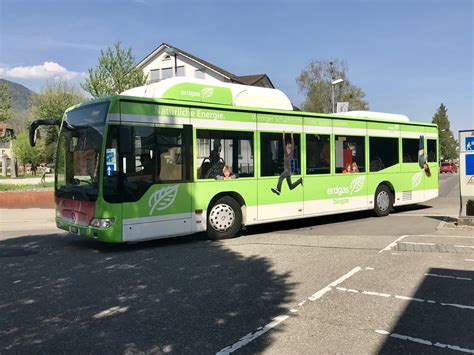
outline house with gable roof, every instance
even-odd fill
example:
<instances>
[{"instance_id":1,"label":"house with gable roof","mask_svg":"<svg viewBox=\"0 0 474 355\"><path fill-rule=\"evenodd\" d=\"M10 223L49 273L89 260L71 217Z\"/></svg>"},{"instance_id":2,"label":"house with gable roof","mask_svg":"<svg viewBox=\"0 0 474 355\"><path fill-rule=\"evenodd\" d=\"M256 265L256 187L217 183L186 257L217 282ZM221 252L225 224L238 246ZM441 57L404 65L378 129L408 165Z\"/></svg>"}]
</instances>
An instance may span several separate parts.
<instances>
[{"instance_id":1,"label":"house with gable roof","mask_svg":"<svg viewBox=\"0 0 474 355\"><path fill-rule=\"evenodd\" d=\"M262 87L267 88L275 88L270 79L266 74L259 74L238 76L187 52L163 42L162 44L153 51L138 63L136 67L142 70L147 77L147 84L159 81L176 76L203 79L211 81L217 81Z\"/></svg>"}]
</instances>

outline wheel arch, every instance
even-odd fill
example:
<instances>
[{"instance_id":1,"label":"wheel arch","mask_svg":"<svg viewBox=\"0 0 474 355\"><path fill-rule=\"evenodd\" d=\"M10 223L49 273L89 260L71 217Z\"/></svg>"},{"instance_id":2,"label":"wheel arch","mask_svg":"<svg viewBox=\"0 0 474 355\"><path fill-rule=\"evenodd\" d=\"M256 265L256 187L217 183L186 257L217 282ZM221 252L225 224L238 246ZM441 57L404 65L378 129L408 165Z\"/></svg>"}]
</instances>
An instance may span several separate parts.
<instances>
[{"instance_id":1,"label":"wheel arch","mask_svg":"<svg viewBox=\"0 0 474 355\"><path fill-rule=\"evenodd\" d=\"M210 201L207 207L207 214L208 214L212 205L219 199L225 196L228 196L234 199L240 206L242 214L242 224L246 224L246 204L244 198L238 192L232 191L224 191L215 195Z\"/></svg>"},{"instance_id":2,"label":"wheel arch","mask_svg":"<svg viewBox=\"0 0 474 355\"><path fill-rule=\"evenodd\" d=\"M387 186L390 190L392 194L393 198L395 198L395 189L392 183L386 180L381 182L377 185L377 187L375 191L374 190L374 195L379 187L383 185Z\"/></svg>"}]
</instances>

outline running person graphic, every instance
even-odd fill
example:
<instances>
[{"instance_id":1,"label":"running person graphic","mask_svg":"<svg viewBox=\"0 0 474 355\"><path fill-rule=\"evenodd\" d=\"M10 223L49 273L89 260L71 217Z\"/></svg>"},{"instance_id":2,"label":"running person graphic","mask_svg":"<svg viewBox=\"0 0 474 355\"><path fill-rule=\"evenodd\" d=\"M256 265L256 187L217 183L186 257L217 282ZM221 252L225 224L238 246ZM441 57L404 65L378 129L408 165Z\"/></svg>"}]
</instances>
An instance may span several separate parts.
<instances>
[{"instance_id":1,"label":"running person graphic","mask_svg":"<svg viewBox=\"0 0 474 355\"><path fill-rule=\"evenodd\" d=\"M291 162L294 157L294 142L293 133L291 133L291 142L286 143L285 140L286 133L283 131L282 137L282 141L284 149L284 171L280 174L277 186L277 188L271 188L271 191L279 196L281 193L281 191L283 180L286 179L289 187L291 191L292 190L299 185L303 183L302 178L299 178L296 182L292 183L291 180Z\"/></svg>"}]
</instances>

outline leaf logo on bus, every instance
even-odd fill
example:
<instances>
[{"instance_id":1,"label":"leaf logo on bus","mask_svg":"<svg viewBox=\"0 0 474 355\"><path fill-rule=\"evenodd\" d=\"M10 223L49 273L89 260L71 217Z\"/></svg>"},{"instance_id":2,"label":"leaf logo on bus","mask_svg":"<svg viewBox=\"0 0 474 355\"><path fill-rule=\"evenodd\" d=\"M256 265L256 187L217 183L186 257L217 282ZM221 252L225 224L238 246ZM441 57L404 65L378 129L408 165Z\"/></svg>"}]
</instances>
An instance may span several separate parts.
<instances>
[{"instance_id":1,"label":"leaf logo on bus","mask_svg":"<svg viewBox=\"0 0 474 355\"><path fill-rule=\"evenodd\" d=\"M201 91L201 97L204 98L210 97L214 95L213 94L214 89L212 88L203 88Z\"/></svg>"},{"instance_id":2,"label":"leaf logo on bus","mask_svg":"<svg viewBox=\"0 0 474 355\"><path fill-rule=\"evenodd\" d=\"M149 215L152 215L154 211L161 211L166 209L173 204L176 198L178 190L179 185L170 185L172 186L163 187L154 192L150 197L148 201L148 206L149 204L150 210Z\"/></svg>"},{"instance_id":3,"label":"leaf logo on bus","mask_svg":"<svg viewBox=\"0 0 474 355\"><path fill-rule=\"evenodd\" d=\"M356 193L361 191L364 185L365 181L365 176L359 176L361 177L354 178L351 183L350 186L350 194Z\"/></svg>"},{"instance_id":4,"label":"leaf logo on bus","mask_svg":"<svg viewBox=\"0 0 474 355\"><path fill-rule=\"evenodd\" d=\"M422 172L419 172L414 174L411 180L412 188L412 190L419 186L422 180Z\"/></svg>"}]
</instances>

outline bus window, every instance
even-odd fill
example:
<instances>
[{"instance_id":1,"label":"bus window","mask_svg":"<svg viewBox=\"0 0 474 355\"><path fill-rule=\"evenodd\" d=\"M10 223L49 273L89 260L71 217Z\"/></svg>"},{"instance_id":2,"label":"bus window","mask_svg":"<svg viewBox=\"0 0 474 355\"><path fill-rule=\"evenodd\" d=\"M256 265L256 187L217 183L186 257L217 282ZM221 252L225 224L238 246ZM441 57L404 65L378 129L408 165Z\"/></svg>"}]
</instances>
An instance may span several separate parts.
<instances>
[{"instance_id":1,"label":"bus window","mask_svg":"<svg viewBox=\"0 0 474 355\"><path fill-rule=\"evenodd\" d=\"M183 164L184 156L182 153L183 141L183 134L182 129L168 128L157 128L156 140L157 150L157 182L182 181L185 174L186 164Z\"/></svg>"},{"instance_id":2,"label":"bus window","mask_svg":"<svg viewBox=\"0 0 474 355\"><path fill-rule=\"evenodd\" d=\"M335 143L336 173L365 172L365 137L361 136L336 136Z\"/></svg>"},{"instance_id":3,"label":"bus window","mask_svg":"<svg viewBox=\"0 0 474 355\"><path fill-rule=\"evenodd\" d=\"M122 170L124 174L124 189L126 201L135 201L139 199L154 182L156 172L155 161L156 156L155 145L155 127L134 127L132 131L133 132L132 147L132 151L122 155Z\"/></svg>"},{"instance_id":4,"label":"bus window","mask_svg":"<svg viewBox=\"0 0 474 355\"><path fill-rule=\"evenodd\" d=\"M415 138L414 139L408 138L403 138L402 141L402 145L403 163L418 163L418 161L419 139Z\"/></svg>"},{"instance_id":5,"label":"bus window","mask_svg":"<svg viewBox=\"0 0 474 355\"><path fill-rule=\"evenodd\" d=\"M326 174L330 173L330 135L310 134L306 134L306 174Z\"/></svg>"},{"instance_id":6,"label":"bus window","mask_svg":"<svg viewBox=\"0 0 474 355\"><path fill-rule=\"evenodd\" d=\"M120 126L110 126L107 137L105 172L104 183L104 198L109 202L130 202L139 200L152 184L186 181L190 181L190 168L187 155L182 153L184 149L183 139L187 140L184 128L160 128L140 126L136 127L130 127L128 133L132 142L130 151L120 152L122 136L119 134Z\"/></svg>"},{"instance_id":7,"label":"bus window","mask_svg":"<svg viewBox=\"0 0 474 355\"><path fill-rule=\"evenodd\" d=\"M437 157L436 140L432 139L428 139L427 142L427 148L428 158L428 162L437 162Z\"/></svg>"},{"instance_id":8,"label":"bus window","mask_svg":"<svg viewBox=\"0 0 474 355\"><path fill-rule=\"evenodd\" d=\"M399 163L399 138L371 137L370 136L369 140L370 151L369 154L370 163L369 167L371 172L379 171Z\"/></svg>"},{"instance_id":9,"label":"bus window","mask_svg":"<svg viewBox=\"0 0 474 355\"><path fill-rule=\"evenodd\" d=\"M222 174L224 166L228 165L236 178L249 177L254 177L253 132L226 131L208 130L197 130L197 173L198 179L214 179Z\"/></svg>"},{"instance_id":10,"label":"bus window","mask_svg":"<svg viewBox=\"0 0 474 355\"><path fill-rule=\"evenodd\" d=\"M300 145L300 134L282 133L266 133L262 132L260 135L261 168L261 176L278 176L284 171L284 144L291 143L292 135L294 144L293 151L293 158L291 162L291 173L298 175L301 174Z\"/></svg>"}]
</instances>

